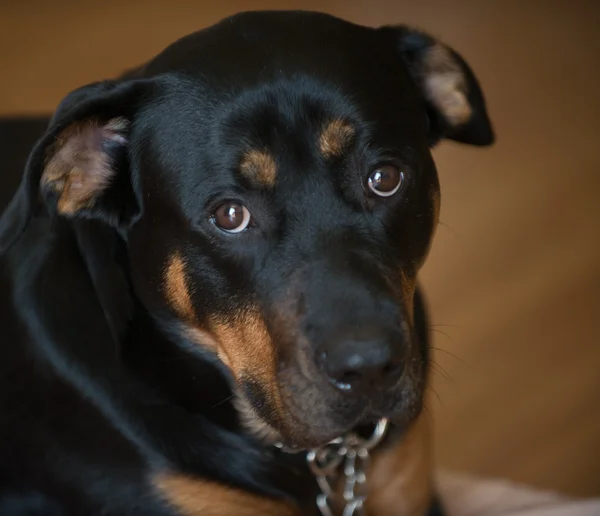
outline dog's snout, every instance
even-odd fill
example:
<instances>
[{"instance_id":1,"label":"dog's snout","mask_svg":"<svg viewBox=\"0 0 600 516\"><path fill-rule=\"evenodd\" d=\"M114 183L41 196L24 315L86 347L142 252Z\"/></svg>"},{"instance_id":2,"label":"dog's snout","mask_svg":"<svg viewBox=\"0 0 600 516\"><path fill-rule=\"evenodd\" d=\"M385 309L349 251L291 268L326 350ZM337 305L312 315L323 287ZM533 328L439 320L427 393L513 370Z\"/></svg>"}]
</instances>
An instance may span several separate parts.
<instances>
[{"instance_id":1,"label":"dog's snout","mask_svg":"<svg viewBox=\"0 0 600 516\"><path fill-rule=\"evenodd\" d=\"M365 340L346 340L330 343L318 353L322 368L331 383L341 390L349 394L358 395L375 390L384 389L391 386L400 378L402 369L402 358L393 343L383 338Z\"/></svg>"}]
</instances>

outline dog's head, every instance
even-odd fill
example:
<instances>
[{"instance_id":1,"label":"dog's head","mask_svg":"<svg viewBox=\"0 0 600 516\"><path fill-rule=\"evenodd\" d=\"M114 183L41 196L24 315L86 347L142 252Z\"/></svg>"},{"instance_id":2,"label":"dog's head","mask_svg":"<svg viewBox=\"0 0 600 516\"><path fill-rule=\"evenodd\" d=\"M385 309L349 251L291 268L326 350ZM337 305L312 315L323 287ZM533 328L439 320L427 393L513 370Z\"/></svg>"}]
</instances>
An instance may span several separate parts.
<instances>
[{"instance_id":1,"label":"dog's head","mask_svg":"<svg viewBox=\"0 0 600 516\"><path fill-rule=\"evenodd\" d=\"M58 217L98 219L117 230L127 246L132 288L142 304L174 339L215 355L231 377L240 410L251 429L268 438L303 447L319 445L359 424L386 416L406 425L420 412L426 377L426 351L415 337L413 310L416 275L425 258L439 217L439 185L430 150L442 137L474 145L488 145L494 140L480 88L470 69L455 51L424 34L406 27L363 28L326 15L302 12L243 13L175 43L149 63L121 79L89 85L70 94L60 106L48 130L31 154L22 187L2 223L2 244L7 245L24 227L39 199Z\"/></svg>"}]
</instances>

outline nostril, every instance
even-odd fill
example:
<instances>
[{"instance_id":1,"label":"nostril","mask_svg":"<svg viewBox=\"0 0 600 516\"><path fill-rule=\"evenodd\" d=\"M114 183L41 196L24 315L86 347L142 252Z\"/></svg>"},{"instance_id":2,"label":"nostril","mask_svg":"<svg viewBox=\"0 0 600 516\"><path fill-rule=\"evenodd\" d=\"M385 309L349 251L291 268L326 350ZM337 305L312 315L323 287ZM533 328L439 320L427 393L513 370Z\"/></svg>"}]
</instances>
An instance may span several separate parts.
<instances>
[{"instance_id":1,"label":"nostril","mask_svg":"<svg viewBox=\"0 0 600 516\"><path fill-rule=\"evenodd\" d=\"M385 376L392 376L399 373L401 368L400 367L400 363L399 363L391 361L384 366L382 370L382 374Z\"/></svg>"},{"instance_id":2,"label":"nostril","mask_svg":"<svg viewBox=\"0 0 600 516\"><path fill-rule=\"evenodd\" d=\"M401 360L394 354L395 348L387 341L343 341L330 346L325 350L321 350L318 357L324 372L332 384L342 391L349 391L356 392L388 388L401 373L402 367Z\"/></svg>"},{"instance_id":3,"label":"nostril","mask_svg":"<svg viewBox=\"0 0 600 516\"><path fill-rule=\"evenodd\" d=\"M362 377L361 373L357 371L347 371L342 374L336 379L334 379L334 383L343 390L347 390L351 389L353 385L354 385L360 381Z\"/></svg>"}]
</instances>

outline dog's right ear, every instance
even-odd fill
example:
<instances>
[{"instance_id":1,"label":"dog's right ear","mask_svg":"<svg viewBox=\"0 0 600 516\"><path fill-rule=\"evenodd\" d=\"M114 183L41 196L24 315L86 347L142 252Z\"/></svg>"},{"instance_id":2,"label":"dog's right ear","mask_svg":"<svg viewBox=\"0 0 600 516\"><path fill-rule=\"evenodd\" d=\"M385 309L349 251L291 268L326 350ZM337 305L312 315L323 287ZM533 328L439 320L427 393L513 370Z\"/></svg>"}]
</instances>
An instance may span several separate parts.
<instances>
[{"instance_id":1,"label":"dog's right ear","mask_svg":"<svg viewBox=\"0 0 600 516\"><path fill-rule=\"evenodd\" d=\"M112 226L119 228L132 223L139 209L138 199L129 174L129 133L141 100L146 97L153 82L147 80L107 81L91 84L73 91L60 104L46 132L36 144L29 156L21 183L18 190L0 219L0 254L14 244L27 227L31 219L42 210L59 216L101 219Z\"/></svg>"}]
</instances>

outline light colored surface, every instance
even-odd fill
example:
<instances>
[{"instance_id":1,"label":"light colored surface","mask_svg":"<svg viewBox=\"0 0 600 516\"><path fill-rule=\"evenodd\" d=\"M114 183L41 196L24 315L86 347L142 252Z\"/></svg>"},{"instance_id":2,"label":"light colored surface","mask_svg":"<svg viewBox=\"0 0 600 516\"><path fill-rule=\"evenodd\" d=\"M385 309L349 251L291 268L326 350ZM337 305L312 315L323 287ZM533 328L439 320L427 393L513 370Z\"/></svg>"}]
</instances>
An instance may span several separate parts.
<instances>
[{"instance_id":1,"label":"light colored surface","mask_svg":"<svg viewBox=\"0 0 600 516\"><path fill-rule=\"evenodd\" d=\"M438 488L444 502L444 507L449 516L598 516L600 512L600 498L584 500L578 500L546 490L538 490L518 484L498 479L483 479L468 475L445 472L438 475Z\"/></svg>"},{"instance_id":2,"label":"light colored surface","mask_svg":"<svg viewBox=\"0 0 600 516\"><path fill-rule=\"evenodd\" d=\"M434 398L430 408L437 420L437 451L441 465L487 474L500 475L546 488L587 495L600 495L600 161L598 151L600 111L600 3L593 1L392 0L346 1L175 1L169 4L155 1L52 2L3 0L0 6L0 113L50 111L70 89L91 81L113 75L148 58L176 38L244 8L291 8L320 9L366 24L410 22L431 31L456 47L474 67L484 86L499 138L493 150L478 150L445 143L436 153L443 191L442 222L432 254L423 274L437 330L435 341L437 362L453 379L449 382L437 374L434 386L442 402Z\"/></svg>"}]
</instances>

